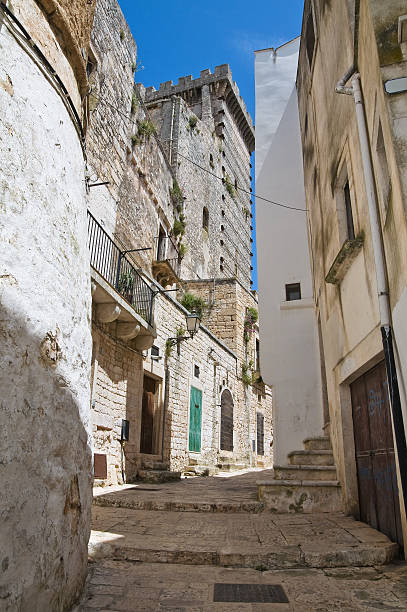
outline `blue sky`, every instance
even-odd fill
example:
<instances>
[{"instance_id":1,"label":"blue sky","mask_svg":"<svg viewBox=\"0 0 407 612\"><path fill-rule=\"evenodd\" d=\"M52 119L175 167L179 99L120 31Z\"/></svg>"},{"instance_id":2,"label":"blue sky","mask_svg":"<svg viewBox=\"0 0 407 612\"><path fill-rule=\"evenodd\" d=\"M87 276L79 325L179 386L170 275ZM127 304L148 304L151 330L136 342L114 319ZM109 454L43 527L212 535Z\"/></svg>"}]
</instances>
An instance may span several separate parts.
<instances>
[{"instance_id":1,"label":"blue sky","mask_svg":"<svg viewBox=\"0 0 407 612\"><path fill-rule=\"evenodd\" d=\"M138 46L138 59L145 68L136 74L136 80L147 86L153 85L157 88L161 82L169 80L177 82L178 77L192 74L194 78L198 77L201 70L225 63L230 64L234 78L254 120L254 50L275 47L299 35L301 27L303 0L256 0L252 3L241 0L218 1L210 0L198 4L184 0L157 0L153 2L136 2L132 0L118 0ZM256 264L254 256L254 286L257 287Z\"/></svg>"}]
</instances>

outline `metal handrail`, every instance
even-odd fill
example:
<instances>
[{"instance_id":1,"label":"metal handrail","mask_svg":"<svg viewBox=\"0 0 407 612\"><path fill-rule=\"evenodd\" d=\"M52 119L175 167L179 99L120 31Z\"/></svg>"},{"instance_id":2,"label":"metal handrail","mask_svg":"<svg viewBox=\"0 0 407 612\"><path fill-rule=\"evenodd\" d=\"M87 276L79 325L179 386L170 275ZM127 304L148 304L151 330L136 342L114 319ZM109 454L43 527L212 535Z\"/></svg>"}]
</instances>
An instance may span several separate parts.
<instances>
[{"instance_id":1,"label":"metal handrail","mask_svg":"<svg viewBox=\"0 0 407 612\"><path fill-rule=\"evenodd\" d=\"M88 210L88 245L90 252L90 265L121 295L148 324L152 326L154 291L147 283L126 257L124 253L111 238L100 224Z\"/></svg>"}]
</instances>

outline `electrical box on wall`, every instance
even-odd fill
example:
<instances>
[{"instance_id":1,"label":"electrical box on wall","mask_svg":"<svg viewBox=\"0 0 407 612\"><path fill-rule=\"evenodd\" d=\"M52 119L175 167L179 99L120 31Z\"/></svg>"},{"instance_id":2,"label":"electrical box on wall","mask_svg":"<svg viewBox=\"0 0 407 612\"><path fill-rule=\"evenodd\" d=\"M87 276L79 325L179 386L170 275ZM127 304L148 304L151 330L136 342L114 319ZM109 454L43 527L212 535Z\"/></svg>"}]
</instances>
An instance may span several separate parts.
<instances>
[{"instance_id":1,"label":"electrical box on wall","mask_svg":"<svg viewBox=\"0 0 407 612\"><path fill-rule=\"evenodd\" d=\"M124 441L129 441L129 421L124 419L122 419L121 432L121 440Z\"/></svg>"}]
</instances>

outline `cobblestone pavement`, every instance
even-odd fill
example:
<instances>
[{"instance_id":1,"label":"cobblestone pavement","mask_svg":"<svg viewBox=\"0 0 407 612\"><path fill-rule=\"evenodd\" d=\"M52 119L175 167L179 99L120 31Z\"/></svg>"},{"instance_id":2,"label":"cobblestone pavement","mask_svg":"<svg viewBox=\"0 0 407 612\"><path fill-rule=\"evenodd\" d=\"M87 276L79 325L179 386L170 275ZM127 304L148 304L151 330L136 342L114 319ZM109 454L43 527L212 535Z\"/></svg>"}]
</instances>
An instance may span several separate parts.
<instances>
[{"instance_id":1,"label":"cobblestone pavement","mask_svg":"<svg viewBox=\"0 0 407 612\"><path fill-rule=\"evenodd\" d=\"M403 563L388 564L397 554L397 547L384 536L366 525L341 514L272 514L250 504L256 504L256 482L260 473L252 472L229 477L197 478L174 483L104 489L93 509L93 529L90 544L90 564L87 588L77 612L103 611L120 612L145 611L192 612L260 610L328 611L407 610L407 565ZM254 585L281 585L286 596L285 603L255 603ZM240 596L236 602L220 602L214 584L252 585L250 597L244 602L247 592L240 587Z\"/></svg>"}]
</instances>

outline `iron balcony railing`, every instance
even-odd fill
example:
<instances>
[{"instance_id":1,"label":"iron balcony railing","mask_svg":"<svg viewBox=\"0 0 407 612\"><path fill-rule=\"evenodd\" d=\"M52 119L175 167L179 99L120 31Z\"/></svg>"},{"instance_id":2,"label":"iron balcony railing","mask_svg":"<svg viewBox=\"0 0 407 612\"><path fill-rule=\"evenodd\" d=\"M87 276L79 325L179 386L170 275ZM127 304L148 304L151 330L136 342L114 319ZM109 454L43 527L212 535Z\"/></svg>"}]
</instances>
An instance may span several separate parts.
<instances>
[{"instance_id":1,"label":"iron balcony railing","mask_svg":"<svg viewBox=\"0 0 407 612\"><path fill-rule=\"evenodd\" d=\"M152 326L153 302L155 293L126 257L124 253L115 243L88 210L88 244L90 252L90 264L134 309L148 324Z\"/></svg>"},{"instance_id":2,"label":"iron balcony railing","mask_svg":"<svg viewBox=\"0 0 407 612\"><path fill-rule=\"evenodd\" d=\"M179 272L180 263L179 250L175 242L170 236L166 235L161 235L155 238L154 250L155 256L155 261L160 262L166 261L171 267L174 273L178 276Z\"/></svg>"}]
</instances>

